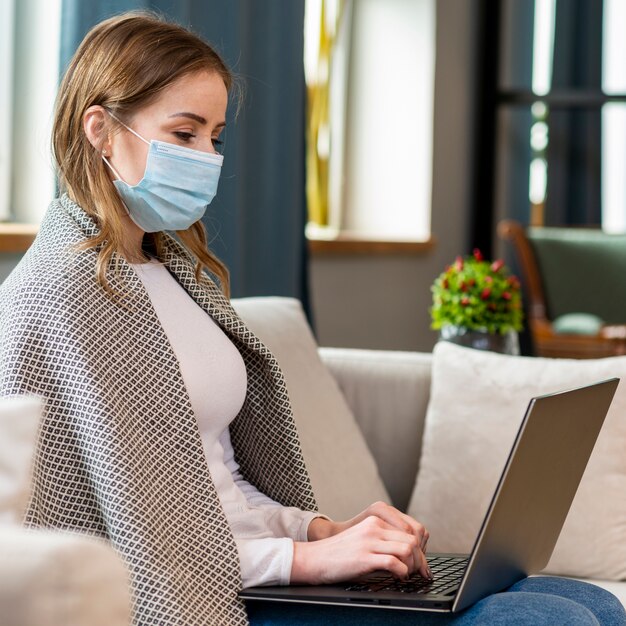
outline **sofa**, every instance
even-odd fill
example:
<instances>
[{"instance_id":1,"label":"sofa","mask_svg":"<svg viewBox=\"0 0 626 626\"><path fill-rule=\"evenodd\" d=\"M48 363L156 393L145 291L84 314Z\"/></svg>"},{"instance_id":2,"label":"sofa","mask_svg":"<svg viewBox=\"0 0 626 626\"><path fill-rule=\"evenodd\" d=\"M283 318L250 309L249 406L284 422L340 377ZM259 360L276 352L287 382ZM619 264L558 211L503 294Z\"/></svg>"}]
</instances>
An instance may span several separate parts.
<instances>
[{"instance_id":1,"label":"sofa","mask_svg":"<svg viewBox=\"0 0 626 626\"><path fill-rule=\"evenodd\" d=\"M500 404L520 413L514 398L529 396L523 387L537 383L533 377L511 377L507 368L539 372L542 383L549 385L563 376L587 376L575 363L513 357L522 361L500 361L500 355L479 355L471 349L443 346L432 354L318 347L298 301L287 298L246 298L232 302L245 322L275 354L283 370L292 401L304 454L321 511L335 519L347 519L377 500L385 500L410 513L426 517L433 548L464 547L476 534L471 520L482 517L484 504L477 492L490 490L489 478L499 474L501 460L510 447L497 438L508 429L498 424L497 393L502 392L508 400ZM0 615L5 626L36 624L73 626L105 624L115 626L129 623L131 602L125 568L114 552L100 541L80 535L43 530L26 531L18 523L28 486L28 465L34 443L34 428L17 430L15 398L7 411L7 399L0 403L0 475ZM626 582L622 582L621 529L626 519L607 509L608 530L600 524L597 550L592 532L586 546L592 550L589 562L568 556L569 546L559 544L552 573L589 579L615 593L626 606ZM450 486L452 500L470 508L466 512L437 518L437 497L428 498L433 483ZM485 381L495 400L494 414L476 404L476 391ZM465 466L462 478L453 480L440 466L443 456ZM620 460L611 461L609 486L622 489ZM589 469L600 473L599 482L591 484L588 497L593 497L604 482L602 458ZM606 359L596 367L626 370L625 356L613 361ZM568 516L567 533L576 543L576 524ZM31 404L22 411L35 424L37 412ZM466 498L467 486L463 481L468 478L477 489ZM613 433L606 445L621 445L619 437ZM444 403L451 401L459 408L449 412ZM483 477L472 468L486 464ZM474 461L463 459L463 453L474 454ZM464 422L447 423L462 414ZM446 381L453 381L455 392L451 393ZM480 445L492 445L492 452L486 452ZM461 520L461 528L446 527ZM11 450L22 450L15 456L11 462ZM595 506L585 499L583 509ZM608 561L614 561L605 572L602 568ZM622 427L619 413L613 421Z\"/></svg>"}]
</instances>

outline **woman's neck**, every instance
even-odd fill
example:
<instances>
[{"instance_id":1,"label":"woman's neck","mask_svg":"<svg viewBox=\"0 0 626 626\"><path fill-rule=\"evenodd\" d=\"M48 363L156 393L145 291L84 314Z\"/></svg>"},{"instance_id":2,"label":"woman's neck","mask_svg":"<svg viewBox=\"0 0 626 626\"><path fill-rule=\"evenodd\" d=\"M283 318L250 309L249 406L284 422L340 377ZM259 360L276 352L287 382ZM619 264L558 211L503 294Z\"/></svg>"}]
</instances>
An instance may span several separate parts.
<instances>
[{"instance_id":1,"label":"woman's neck","mask_svg":"<svg viewBox=\"0 0 626 626\"><path fill-rule=\"evenodd\" d=\"M145 232L133 222L129 215L124 216L125 242L120 252L129 263L144 263L149 261L151 257L143 250L143 243Z\"/></svg>"}]
</instances>

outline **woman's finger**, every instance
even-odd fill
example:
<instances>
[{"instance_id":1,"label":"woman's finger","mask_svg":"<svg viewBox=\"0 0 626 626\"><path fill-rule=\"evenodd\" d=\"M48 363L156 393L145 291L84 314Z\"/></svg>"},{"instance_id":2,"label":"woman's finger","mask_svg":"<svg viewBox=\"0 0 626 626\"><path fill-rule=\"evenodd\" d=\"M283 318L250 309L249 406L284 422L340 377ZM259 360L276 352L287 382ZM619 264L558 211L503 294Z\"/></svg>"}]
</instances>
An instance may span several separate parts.
<instances>
[{"instance_id":1,"label":"woman's finger","mask_svg":"<svg viewBox=\"0 0 626 626\"><path fill-rule=\"evenodd\" d=\"M427 529L415 519L405 514L401 513L400 514L402 518L412 529L412 533L419 539L419 546L422 554L425 570L419 570L422 571L426 571L428 577L432 578L432 573L428 565L426 557L426 548L430 534Z\"/></svg>"},{"instance_id":2,"label":"woman's finger","mask_svg":"<svg viewBox=\"0 0 626 626\"><path fill-rule=\"evenodd\" d=\"M422 576L426 578L432 578L432 574L429 567L424 553L416 542L417 538L415 536L396 529L383 529L380 535L384 542L394 544L402 543L410 549L411 553L411 558L405 561L410 567L410 573L417 571ZM403 551L408 550L405 547Z\"/></svg>"},{"instance_id":3,"label":"woman's finger","mask_svg":"<svg viewBox=\"0 0 626 626\"><path fill-rule=\"evenodd\" d=\"M374 515L391 525L406 532L412 532L416 534L414 531L417 523L413 524L414 520L399 511L399 510L392 506L382 502L377 502L369 507L370 514Z\"/></svg>"},{"instance_id":4,"label":"woman's finger","mask_svg":"<svg viewBox=\"0 0 626 626\"><path fill-rule=\"evenodd\" d=\"M402 520L412 528L414 534L419 537L422 542L424 537L428 535L426 528L420 523L409 515L399 512Z\"/></svg>"},{"instance_id":5,"label":"woman's finger","mask_svg":"<svg viewBox=\"0 0 626 626\"><path fill-rule=\"evenodd\" d=\"M407 573L410 575L415 571L420 562L415 562L412 548L408 543L401 541L379 541L371 547L371 551L376 554L392 555L407 566Z\"/></svg>"},{"instance_id":6,"label":"woman's finger","mask_svg":"<svg viewBox=\"0 0 626 626\"><path fill-rule=\"evenodd\" d=\"M396 508L382 503L376 503L370 507L372 513L387 523L394 527L414 535L418 538L420 544L420 548L424 551L428 536L428 532L423 525L413 518L401 512Z\"/></svg>"},{"instance_id":7,"label":"woman's finger","mask_svg":"<svg viewBox=\"0 0 626 626\"><path fill-rule=\"evenodd\" d=\"M406 579L411 574L406 564L392 554L376 553L372 553L367 559L372 571L379 570L384 570L389 572L397 578L402 579Z\"/></svg>"},{"instance_id":8,"label":"woman's finger","mask_svg":"<svg viewBox=\"0 0 626 626\"><path fill-rule=\"evenodd\" d=\"M412 560L415 568L413 571L418 571L423 577L432 578L432 574L427 561L425 554L426 545L429 537L429 533L424 526L411 517L402 513L397 509L382 502L377 502L370 506L367 510L370 514L370 519L379 519L378 523L382 529L393 530L403 533L404 537L400 540L406 540L407 535L415 537L417 544L413 549L413 556ZM391 540L393 537L388 535L386 539ZM401 539L397 536L393 536L397 540Z\"/></svg>"}]
</instances>

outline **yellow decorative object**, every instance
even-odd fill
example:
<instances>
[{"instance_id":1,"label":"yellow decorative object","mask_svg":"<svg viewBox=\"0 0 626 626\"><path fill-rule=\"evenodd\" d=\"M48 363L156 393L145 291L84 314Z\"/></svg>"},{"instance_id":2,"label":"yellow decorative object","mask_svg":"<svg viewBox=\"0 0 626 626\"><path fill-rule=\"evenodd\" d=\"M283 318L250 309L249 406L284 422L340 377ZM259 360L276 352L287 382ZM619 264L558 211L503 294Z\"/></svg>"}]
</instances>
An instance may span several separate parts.
<instances>
[{"instance_id":1,"label":"yellow decorative object","mask_svg":"<svg viewBox=\"0 0 626 626\"><path fill-rule=\"evenodd\" d=\"M344 6L344 0L322 0L315 3L310 2L306 10L315 10L319 26L319 33L316 60L307 73L307 115L306 138L306 170L307 174L306 185L309 221L320 226L329 225L328 198L328 179L331 133L329 124L330 72L332 51Z\"/></svg>"}]
</instances>

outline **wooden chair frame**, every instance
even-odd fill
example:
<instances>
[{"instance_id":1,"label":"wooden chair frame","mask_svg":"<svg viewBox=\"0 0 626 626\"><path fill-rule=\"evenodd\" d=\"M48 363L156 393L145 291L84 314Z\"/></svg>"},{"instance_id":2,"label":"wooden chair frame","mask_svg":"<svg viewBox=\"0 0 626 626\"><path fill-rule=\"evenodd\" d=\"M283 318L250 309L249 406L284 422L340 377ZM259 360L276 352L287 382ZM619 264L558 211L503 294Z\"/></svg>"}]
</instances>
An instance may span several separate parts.
<instances>
[{"instance_id":1,"label":"wooden chair frame","mask_svg":"<svg viewBox=\"0 0 626 626\"><path fill-rule=\"evenodd\" d=\"M515 221L506 220L499 223L497 231L501 240L511 242L520 267L527 298L527 321L533 342L536 355L544 357L579 358L598 358L626 354L626 325L604 325L597 335L587 335L555 333L551 321L548 317L545 295L541 275L535 253L523 227Z\"/></svg>"}]
</instances>

